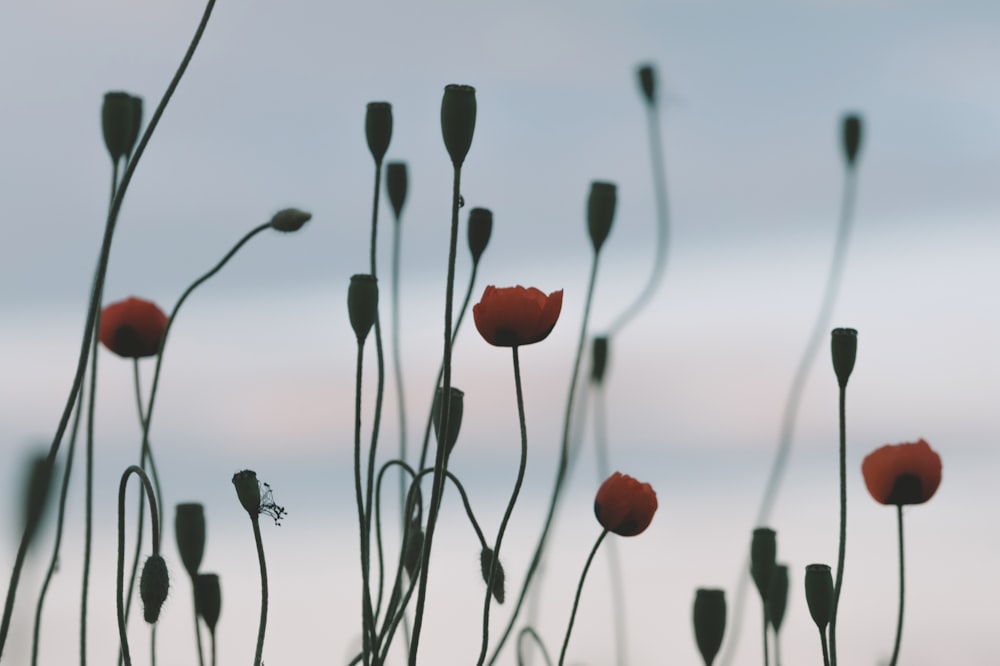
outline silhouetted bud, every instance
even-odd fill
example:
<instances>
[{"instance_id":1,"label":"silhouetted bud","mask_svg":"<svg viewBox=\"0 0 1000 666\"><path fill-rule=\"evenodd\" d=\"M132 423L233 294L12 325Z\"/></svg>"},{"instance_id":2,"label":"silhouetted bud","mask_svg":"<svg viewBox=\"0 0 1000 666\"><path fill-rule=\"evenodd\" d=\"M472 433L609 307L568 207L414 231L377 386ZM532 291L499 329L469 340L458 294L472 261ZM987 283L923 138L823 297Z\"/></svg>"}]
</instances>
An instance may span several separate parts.
<instances>
[{"instance_id":1,"label":"silhouetted bud","mask_svg":"<svg viewBox=\"0 0 1000 666\"><path fill-rule=\"evenodd\" d=\"M862 117L858 114L851 113L844 116L842 120L842 141L845 158L849 167L852 167L855 163L857 155L860 149L862 138Z\"/></svg>"},{"instance_id":2,"label":"silhouetted bud","mask_svg":"<svg viewBox=\"0 0 1000 666\"><path fill-rule=\"evenodd\" d=\"M706 666L711 666L721 646L725 630L727 611L724 591L720 589L714 589L698 588L696 594L693 609L693 620L696 643Z\"/></svg>"},{"instance_id":3,"label":"silhouetted bud","mask_svg":"<svg viewBox=\"0 0 1000 666\"><path fill-rule=\"evenodd\" d=\"M388 102L372 102L367 105L365 128L368 147L376 163L381 164L390 142L392 133L392 107Z\"/></svg>"},{"instance_id":4,"label":"silhouetted bud","mask_svg":"<svg viewBox=\"0 0 1000 666\"><path fill-rule=\"evenodd\" d=\"M175 537L184 567L193 581L196 577L203 557L206 537L206 528L203 504L198 503L183 503L177 505L175 519Z\"/></svg>"},{"instance_id":5,"label":"silhouetted bud","mask_svg":"<svg viewBox=\"0 0 1000 666\"><path fill-rule=\"evenodd\" d=\"M447 436L447 442L442 442L443 433L441 431L442 405L443 387L438 387L435 392L432 408L433 424L435 432L439 445L445 444L449 455L455 446L461 425L464 407L464 392L452 386L449 408Z\"/></svg>"},{"instance_id":6,"label":"silhouetted bud","mask_svg":"<svg viewBox=\"0 0 1000 666\"><path fill-rule=\"evenodd\" d=\"M445 87L441 110L441 119L443 139L448 153L455 167L461 167L471 146L475 128L477 107L474 87L466 85L450 84Z\"/></svg>"},{"instance_id":7,"label":"silhouetted bud","mask_svg":"<svg viewBox=\"0 0 1000 666\"><path fill-rule=\"evenodd\" d=\"M849 328L836 328L831 332L831 351L834 370L840 387L844 388L847 384L855 363L857 350L857 330Z\"/></svg>"},{"instance_id":8,"label":"silhouetted bud","mask_svg":"<svg viewBox=\"0 0 1000 666\"><path fill-rule=\"evenodd\" d=\"M351 277L348 294L348 306L350 322L355 333L359 344L363 343L375 322L377 317L378 297L377 279L369 274L356 274Z\"/></svg>"},{"instance_id":9,"label":"silhouetted bud","mask_svg":"<svg viewBox=\"0 0 1000 666\"><path fill-rule=\"evenodd\" d=\"M811 564L806 566L805 581L805 589L807 604L812 618L821 632L825 630L830 621L833 612L834 590L830 566L823 564Z\"/></svg>"},{"instance_id":10,"label":"silhouetted bud","mask_svg":"<svg viewBox=\"0 0 1000 666\"><path fill-rule=\"evenodd\" d=\"M221 607L221 590L218 574L198 574L194 582L195 603L197 611L213 634L220 615Z\"/></svg>"},{"instance_id":11,"label":"silhouetted bud","mask_svg":"<svg viewBox=\"0 0 1000 666\"><path fill-rule=\"evenodd\" d=\"M25 469L22 483L23 517L22 529L26 528L28 532L27 538L30 543L48 504L50 493L52 473L52 469L48 462L47 453L39 451L30 458Z\"/></svg>"},{"instance_id":12,"label":"silhouetted bud","mask_svg":"<svg viewBox=\"0 0 1000 666\"><path fill-rule=\"evenodd\" d=\"M124 92L116 91L105 94L102 109L102 130L105 144L113 161L117 163L119 159L128 157L133 149L141 127L142 115L142 98L134 97Z\"/></svg>"},{"instance_id":13,"label":"silhouetted bud","mask_svg":"<svg viewBox=\"0 0 1000 666\"><path fill-rule=\"evenodd\" d=\"M771 580L767 600L767 617L777 634L780 630L786 610L789 582L789 571L787 565L776 565Z\"/></svg>"},{"instance_id":14,"label":"silhouetted bud","mask_svg":"<svg viewBox=\"0 0 1000 666\"><path fill-rule=\"evenodd\" d=\"M285 232L294 232L302 228L303 225L311 219L311 213L305 212L295 208L286 208L276 213L272 218L270 222L271 227L278 231Z\"/></svg>"},{"instance_id":15,"label":"silhouetted bud","mask_svg":"<svg viewBox=\"0 0 1000 666\"><path fill-rule=\"evenodd\" d=\"M645 99L648 104L655 104L656 100L656 71L652 64L644 64L638 68L637 72L641 91Z\"/></svg>"},{"instance_id":16,"label":"silhouetted bud","mask_svg":"<svg viewBox=\"0 0 1000 666\"><path fill-rule=\"evenodd\" d=\"M389 162L386 167L386 187L389 199L394 211L395 219L399 219L406 199L408 187L408 175L406 163L400 162Z\"/></svg>"},{"instance_id":17,"label":"silhouetted bud","mask_svg":"<svg viewBox=\"0 0 1000 666\"><path fill-rule=\"evenodd\" d=\"M592 357L591 380L597 384L602 384L607 366L609 343L609 339L605 336L598 336L593 339L592 344Z\"/></svg>"},{"instance_id":18,"label":"silhouetted bud","mask_svg":"<svg viewBox=\"0 0 1000 666\"><path fill-rule=\"evenodd\" d=\"M169 591L169 577L165 562L161 556L154 554L146 560L140 578L140 597L143 603L143 612L145 621L150 624L156 623L159 617L160 611Z\"/></svg>"},{"instance_id":19,"label":"silhouetted bud","mask_svg":"<svg viewBox=\"0 0 1000 666\"><path fill-rule=\"evenodd\" d=\"M612 183L595 181L591 183L590 193L588 198L587 221L589 234L596 253L599 252L611 229L616 205L616 186Z\"/></svg>"},{"instance_id":20,"label":"silhouetted bud","mask_svg":"<svg viewBox=\"0 0 1000 666\"><path fill-rule=\"evenodd\" d=\"M495 565L496 569L493 576L493 583L491 587L491 594L498 604L503 604L505 600L505 573L501 562L494 557L494 551L489 548L482 548L480 557L481 571L484 582L490 586L490 578L491 568Z\"/></svg>"},{"instance_id":21,"label":"silhouetted bud","mask_svg":"<svg viewBox=\"0 0 1000 666\"><path fill-rule=\"evenodd\" d=\"M255 472L251 470L243 470L234 474L232 480L240 502L243 507L250 515L252 519L256 520L259 515L261 506L261 491L260 484Z\"/></svg>"},{"instance_id":22,"label":"silhouetted bud","mask_svg":"<svg viewBox=\"0 0 1000 666\"><path fill-rule=\"evenodd\" d=\"M478 262L486 248L491 237L493 222L493 215L490 210L483 208L474 208L470 211L468 223L468 243L473 262Z\"/></svg>"},{"instance_id":23,"label":"silhouetted bud","mask_svg":"<svg viewBox=\"0 0 1000 666\"><path fill-rule=\"evenodd\" d=\"M424 536L419 519L415 518L410 521L409 528L406 537L405 550L403 556L403 564L408 576L412 580L416 580L419 568L424 542Z\"/></svg>"},{"instance_id":24,"label":"silhouetted bud","mask_svg":"<svg viewBox=\"0 0 1000 666\"><path fill-rule=\"evenodd\" d=\"M774 573L776 554L776 534L774 530L767 528L756 528L753 532L751 548L751 574L762 600L766 602L768 597L772 577Z\"/></svg>"}]
</instances>

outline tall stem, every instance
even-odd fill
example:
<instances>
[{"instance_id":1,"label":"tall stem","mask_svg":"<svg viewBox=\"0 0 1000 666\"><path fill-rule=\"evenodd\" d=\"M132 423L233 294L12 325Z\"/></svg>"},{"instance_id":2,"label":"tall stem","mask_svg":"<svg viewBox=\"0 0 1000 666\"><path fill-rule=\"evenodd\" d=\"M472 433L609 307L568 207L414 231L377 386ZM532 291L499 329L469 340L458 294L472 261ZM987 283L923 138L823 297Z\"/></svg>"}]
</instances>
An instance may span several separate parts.
<instances>
[{"instance_id":1,"label":"tall stem","mask_svg":"<svg viewBox=\"0 0 1000 666\"><path fill-rule=\"evenodd\" d=\"M608 530L604 529L599 536L594 545L589 555L579 581L569 622L562 646L558 663L561 666L563 665L568 644L575 620L575 616L577 612L585 579L598 548L608 534Z\"/></svg>"},{"instance_id":2,"label":"tall stem","mask_svg":"<svg viewBox=\"0 0 1000 666\"><path fill-rule=\"evenodd\" d=\"M362 482L361 457L361 429L363 358L363 340L359 340L358 345L356 369L355 430L354 465L355 485L359 524L360 556L362 579L362 593L361 597L363 637L362 653L365 666L369 666L371 657L375 649L370 597L369 564L369 533L366 517L366 507Z\"/></svg>"},{"instance_id":3,"label":"tall stem","mask_svg":"<svg viewBox=\"0 0 1000 666\"><path fill-rule=\"evenodd\" d=\"M836 666L837 662L836 643L836 627L838 610L843 578L846 544L846 516L847 508L846 485L846 418L845 414L846 386L842 385L839 389L839 429L840 433L839 460L840 482L840 529L837 570L834 589L834 597L830 623L830 650L832 666Z\"/></svg>"},{"instance_id":4,"label":"tall stem","mask_svg":"<svg viewBox=\"0 0 1000 666\"><path fill-rule=\"evenodd\" d=\"M129 476L134 475L138 476L149 502L150 515L152 532L152 550L154 555L159 555L160 551L159 526L159 514L152 486L148 477L142 469L134 464L126 469L121 478L118 499L118 538L116 594L118 625L122 657L126 666L131 666L131 661L126 628L123 594L124 590L125 518L125 492Z\"/></svg>"},{"instance_id":5,"label":"tall stem","mask_svg":"<svg viewBox=\"0 0 1000 666\"><path fill-rule=\"evenodd\" d=\"M263 646L266 627L268 603L268 583L266 565L258 516L251 516L252 523L255 541L259 562L261 581L261 608L255 657L254 666L261 666Z\"/></svg>"},{"instance_id":6,"label":"tall stem","mask_svg":"<svg viewBox=\"0 0 1000 666\"><path fill-rule=\"evenodd\" d=\"M903 622L905 591L904 560L904 541L902 505L897 505L898 542L899 552L899 604L897 624L893 651L889 666L896 666L901 643L901 639Z\"/></svg>"}]
</instances>

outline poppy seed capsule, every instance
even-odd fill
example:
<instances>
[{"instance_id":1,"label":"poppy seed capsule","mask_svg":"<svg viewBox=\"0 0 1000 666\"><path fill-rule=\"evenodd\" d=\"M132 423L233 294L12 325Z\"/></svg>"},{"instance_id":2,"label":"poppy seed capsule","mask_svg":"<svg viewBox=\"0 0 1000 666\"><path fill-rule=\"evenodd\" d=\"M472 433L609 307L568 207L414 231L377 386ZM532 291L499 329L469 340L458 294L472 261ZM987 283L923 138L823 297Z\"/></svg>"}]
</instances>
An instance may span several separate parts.
<instances>
[{"instance_id":1,"label":"poppy seed capsule","mask_svg":"<svg viewBox=\"0 0 1000 666\"><path fill-rule=\"evenodd\" d=\"M391 140L393 122L391 105L387 102L372 102L367 105L365 124L366 137L369 149L376 163L381 164Z\"/></svg>"},{"instance_id":2,"label":"poppy seed capsule","mask_svg":"<svg viewBox=\"0 0 1000 666\"><path fill-rule=\"evenodd\" d=\"M495 565L496 569L493 576L493 583L490 590L492 595L498 604L503 604L505 600L505 573L501 562L494 557L494 551L489 548L483 548L480 557L481 571L484 582L490 586L490 580L491 568Z\"/></svg>"},{"instance_id":3,"label":"poppy seed capsule","mask_svg":"<svg viewBox=\"0 0 1000 666\"><path fill-rule=\"evenodd\" d=\"M491 237L493 222L493 214L489 209L481 208L473 208L470 212L468 222L467 236L469 249L472 257L473 263L477 263L485 250Z\"/></svg>"},{"instance_id":4,"label":"poppy seed capsule","mask_svg":"<svg viewBox=\"0 0 1000 666\"><path fill-rule=\"evenodd\" d=\"M232 480L240 502L244 509L249 513L252 520L257 520L260 513L261 505L261 495L260 484L255 472L251 470L243 470L234 474Z\"/></svg>"},{"instance_id":5,"label":"poppy seed capsule","mask_svg":"<svg viewBox=\"0 0 1000 666\"><path fill-rule=\"evenodd\" d=\"M762 600L766 603L770 589L771 579L774 574L776 554L776 534L774 530L767 528L756 528L753 532L751 548L751 574Z\"/></svg>"},{"instance_id":6,"label":"poppy seed capsule","mask_svg":"<svg viewBox=\"0 0 1000 666\"><path fill-rule=\"evenodd\" d=\"M350 322L355 333L359 344L363 343L375 322L377 317L378 295L377 279L369 274L356 274L351 277L348 294L348 306Z\"/></svg>"},{"instance_id":7,"label":"poppy seed capsule","mask_svg":"<svg viewBox=\"0 0 1000 666\"><path fill-rule=\"evenodd\" d=\"M831 334L831 353L833 366L840 388L845 388L855 364L857 349L857 330L849 328L835 328Z\"/></svg>"},{"instance_id":8,"label":"poppy seed capsule","mask_svg":"<svg viewBox=\"0 0 1000 666\"><path fill-rule=\"evenodd\" d=\"M150 624L156 623L159 617L160 611L169 591L169 577L165 562L160 555L154 554L146 560L140 578L140 597L143 603L143 612L145 621Z\"/></svg>"},{"instance_id":9,"label":"poppy seed capsule","mask_svg":"<svg viewBox=\"0 0 1000 666\"><path fill-rule=\"evenodd\" d=\"M654 68L651 64L644 64L638 68L637 73L641 91L647 103L651 105L655 104L656 100L656 72Z\"/></svg>"},{"instance_id":10,"label":"poppy seed capsule","mask_svg":"<svg viewBox=\"0 0 1000 666\"><path fill-rule=\"evenodd\" d=\"M177 505L175 517L175 537L184 567L193 581L196 577L204 554L206 531L204 511L203 505L199 503L182 503Z\"/></svg>"},{"instance_id":11,"label":"poppy seed capsule","mask_svg":"<svg viewBox=\"0 0 1000 666\"><path fill-rule=\"evenodd\" d=\"M455 167L461 167L470 148L475 129L477 107L474 87L468 85L450 84L445 87L441 109L441 116L442 134L446 149Z\"/></svg>"},{"instance_id":12,"label":"poppy seed capsule","mask_svg":"<svg viewBox=\"0 0 1000 666\"><path fill-rule=\"evenodd\" d=\"M616 205L616 185L612 183L595 181L591 185L590 193L588 199L587 218L588 230L595 252L599 252L611 229Z\"/></svg>"},{"instance_id":13,"label":"poppy seed capsule","mask_svg":"<svg viewBox=\"0 0 1000 666\"><path fill-rule=\"evenodd\" d=\"M821 633L824 632L831 619L833 610L834 590L830 565L822 564L811 564L806 566L805 579L804 579L806 599L810 614Z\"/></svg>"},{"instance_id":14,"label":"poppy seed capsule","mask_svg":"<svg viewBox=\"0 0 1000 666\"><path fill-rule=\"evenodd\" d=\"M720 649L724 635L727 615L727 609L724 590L716 589L698 588L696 592L693 608L693 623L696 642L706 666L712 666L714 660Z\"/></svg>"},{"instance_id":15,"label":"poppy seed capsule","mask_svg":"<svg viewBox=\"0 0 1000 666\"><path fill-rule=\"evenodd\" d=\"M305 212L295 208L286 208L276 213L272 218L269 225L275 230L287 233L298 231L307 222L312 218L311 213Z\"/></svg>"},{"instance_id":16,"label":"poppy seed capsule","mask_svg":"<svg viewBox=\"0 0 1000 666\"><path fill-rule=\"evenodd\" d=\"M842 120L842 143L845 157L848 167L853 167L855 163L861 144L863 127L862 126L862 118L860 114L852 113L844 116Z\"/></svg>"},{"instance_id":17,"label":"poppy seed capsule","mask_svg":"<svg viewBox=\"0 0 1000 666\"><path fill-rule=\"evenodd\" d=\"M605 336L594 337L592 344L592 357L591 380L596 384L601 384L604 378L607 366L609 343L609 339Z\"/></svg>"},{"instance_id":18,"label":"poppy seed capsule","mask_svg":"<svg viewBox=\"0 0 1000 666\"><path fill-rule=\"evenodd\" d=\"M767 602L767 616L776 633L780 631L786 609L789 580L789 574L787 565L776 565L770 584Z\"/></svg>"},{"instance_id":19,"label":"poppy seed capsule","mask_svg":"<svg viewBox=\"0 0 1000 666\"><path fill-rule=\"evenodd\" d=\"M142 107L142 100L125 92L116 91L105 94L102 109L102 127L104 142L113 162L117 163L122 157L127 158L133 149L141 127Z\"/></svg>"},{"instance_id":20,"label":"poppy seed capsule","mask_svg":"<svg viewBox=\"0 0 1000 666\"><path fill-rule=\"evenodd\" d=\"M387 164L386 169L386 190L395 215L396 220L398 221L406 199L408 187L408 174L406 162L392 162Z\"/></svg>"},{"instance_id":21,"label":"poppy seed capsule","mask_svg":"<svg viewBox=\"0 0 1000 666\"><path fill-rule=\"evenodd\" d=\"M450 455L456 443L462 421L464 405L464 392L454 387L450 387L450 398L448 408L448 426L446 432L442 432L441 424L443 409L443 387L438 387L435 392L432 408L433 424L438 444L446 446L447 453ZM446 437L447 441L441 441Z\"/></svg>"},{"instance_id":22,"label":"poppy seed capsule","mask_svg":"<svg viewBox=\"0 0 1000 666\"><path fill-rule=\"evenodd\" d=\"M221 591L218 574L198 574L194 581L194 589L196 610L213 634L220 615L221 607Z\"/></svg>"}]
</instances>

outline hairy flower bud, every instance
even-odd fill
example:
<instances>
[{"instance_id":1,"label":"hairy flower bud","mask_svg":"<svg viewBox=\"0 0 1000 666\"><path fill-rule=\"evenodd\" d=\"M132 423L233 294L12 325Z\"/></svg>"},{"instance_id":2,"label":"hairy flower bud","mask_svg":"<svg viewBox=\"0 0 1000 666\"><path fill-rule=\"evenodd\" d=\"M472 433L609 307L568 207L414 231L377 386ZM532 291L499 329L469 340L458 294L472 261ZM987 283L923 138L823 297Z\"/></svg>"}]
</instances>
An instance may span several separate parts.
<instances>
[{"instance_id":1,"label":"hairy flower bud","mask_svg":"<svg viewBox=\"0 0 1000 666\"><path fill-rule=\"evenodd\" d=\"M271 227L275 230L288 233L298 231L302 226L312 218L311 213L305 212L295 208L287 208L281 210L274 215L270 222Z\"/></svg>"},{"instance_id":2,"label":"hairy flower bud","mask_svg":"<svg viewBox=\"0 0 1000 666\"><path fill-rule=\"evenodd\" d=\"M146 560L140 578L140 597L143 603L143 612L145 621L150 624L156 623L159 617L160 611L169 591L169 577L165 562L161 556L154 554Z\"/></svg>"}]
</instances>

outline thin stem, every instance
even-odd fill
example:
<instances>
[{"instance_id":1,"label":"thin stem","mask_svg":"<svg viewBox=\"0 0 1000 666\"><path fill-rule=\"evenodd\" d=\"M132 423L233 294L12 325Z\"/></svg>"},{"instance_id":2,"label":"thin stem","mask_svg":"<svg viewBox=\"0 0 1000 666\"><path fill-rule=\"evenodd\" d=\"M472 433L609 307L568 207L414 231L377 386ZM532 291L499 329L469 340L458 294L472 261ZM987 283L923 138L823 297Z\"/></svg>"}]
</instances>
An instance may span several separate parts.
<instances>
[{"instance_id":1,"label":"thin stem","mask_svg":"<svg viewBox=\"0 0 1000 666\"><path fill-rule=\"evenodd\" d=\"M355 429L354 462L355 488L359 522L360 558L362 581L362 617L363 639L362 652L365 666L370 665L370 655L374 647L369 586L369 554L368 550L369 534L367 527L365 502L363 493L361 463L361 427L363 360L364 341L359 339L358 345L356 369Z\"/></svg>"},{"instance_id":2,"label":"thin stem","mask_svg":"<svg viewBox=\"0 0 1000 666\"><path fill-rule=\"evenodd\" d=\"M196 597L195 596L194 579L192 579L192 590L193 594L192 598L193 604L193 610L194 626L199 663L200 666L204 666L205 664L200 632L200 626L199 622Z\"/></svg>"},{"instance_id":3,"label":"thin stem","mask_svg":"<svg viewBox=\"0 0 1000 666\"><path fill-rule=\"evenodd\" d=\"M411 480L417 476L414 471L404 460L392 460L387 462L381 467L377 476L375 496L375 533L378 564L378 591L373 614L376 620L381 611L384 588L384 552L382 538L381 503L383 479L388 470L394 466L399 466L401 476L405 479L408 475ZM404 536L409 527L409 517L406 512L406 498L404 494L401 510L401 530ZM405 550L401 550L399 565L401 565ZM391 614L391 598L386 614ZM394 584L394 594L397 586Z\"/></svg>"},{"instance_id":4,"label":"thin stem","mask_svg":"<svg viewBox=\"0 0 1000 666\"><path fill-rule=\"evenodd\" d=\"M261 666L263 646L266 627L268 603L268 585L266 565L259 522L259 516L253 515L251 518L259 562L261 581L261 610L254 664L254 666ZM214 652L214 636L213 638L213 654Z\"/></svg>"},{"instance_id":5,"label":"thin stem","mask_svg":"<svg viewBox=\"0 0 1000 666\"><path fill-rule=\"evenodd\" d=\"M400 219L397 215L393 229L391 276L391 307L392 325L391 329L393 366L396 389L399 431L399 449L398 458L402 461L407 461L407 424L400 341L399 286L400 270L401 226ZM399 486L399 497L401 510L405 508L406 488L406 472L401 468L398 480Z\"/></svg>"},{"instance_id":6,"label":"thin stem","mask_svg":"<svg viewBox=\"0 0 1000 666\"><path fill-rule=\"evenodd\" d=\"M122 656L126 666L131 666L131 661L126 628L123 595L124 588L125 514L125 493L129 477L134 474L138 477L147 496L150 509L152 549L154 555L159 555L160 551L159 526L159 514L152 486L146 473L139 467L135 465L131 465L126 469L121 478L118 497L118 541L117 564L117 590L116 594L118 625Z\"/></svg>"},{"instance_id":7,"label":"thin stem","mask_svg":"<svg viewBox=\"0 0 1000 666\"><path fill-rule=\"evenodd\" d=\"M565 656L580 600L585 579L597 550L609 532L605 528L597 539L588 557L584 568L582 572L575 596L574 602L565 636L562 646L558 663L561 666L564 664Z\"/></svg>"},{"instance_id":8,"label":"thin stem","mask_svg":"<svg viewBox=\"0 0 1000 666\"><path fill-rule=\"evenodd\" d=\"M839 461L840 483L840 527L837 571L835 580L833 605L829 627L830 635L830 650L832 666L836 666L837 662L836 643L836 624L844 571L846 544L846 518L847 507L846 484L846 386L841 385L839 389Z\"/></svg>"},{"instance_id":9,"label":"thin stem","mask_svg":"<svg viewBox=\"0 0 1000 666\"><path fill-rule=\"evenodd\" d=\"M763 644L764 666L768 666L769 662L768 641L768 619L766 602L764 602L763 611Z\"/></svg>"},{"instance_id":10,"label":"thin stem","mask_svg":"<svg viewBox=\"0 0 1000 666\"><path fill-rule=\"evenodd\" d=\"M216 666L216 637L214 631L210 631L211 658L211 666Z\"/></svg>"},{"instance_id":11,"label":"thin stem","mask_svg":"<svg viewBox=\"0 0 1000 666\"><path fill-rule=\"evenodd\" d=\"M494 664L513 628L528 592L535 573L540 566L549 533L566 478L570 455L570 433L576 390L597 273L599 255L595 252L588 283L582 324L576 349L564 418L559 460L552 492L544 524L523 582L514 610L502 635L487 663Z\"/></svg>"},{"instance_id":12,"label":"thin stem","mask_svg":"<svg viewBox=\"0 0 1000 666\"><path fill-rule=\"evenodd\" d=\"M500 525L495 543L486 589L483 614L483 626L481 650L478 661L479 666L484 663L488 649L489 627L489 612L493 596L493 590L496 577L500 567L500 551L502 540L515 504L521 488L526 468L527 454L527 436L523 394L519 360L519 347L515 344L512 349L513 370L514 374L516 397L520 425L521 445L520 460L515 485Z\"/></svg>"},{"instance_id":13,"label":"thin stem","mask_svg":"<svg viewBox=\"0 0 1000 666\"><path fill-rule=\"evenodd\" d=\"M88 603L89 597L89 579L92 550L93 516L93 469L94 447L94 422L95 418L97 363L98 355L97 351L98 337L94 336L91 353L90 390L87 411L85 454L85 522L81 601L80 635L79 640L81 666L86 664ZM99 311L94 324L95 329L99 330L101 317Z\"/></svg>"},{"instance_id":14,"label":"thin stem","mask_svg":"<svg viewBox=\"0 0 1000 666\"><path fill-rule=\"evenodd\" d=\"M889 666L896 666L900 648L903 622L905 591L904 562L904 548L903 515L901 503L897 508L898 539L899 547L899 604L897 624L893 651Z\"/></svg>"},{"instance_id":15,"label":"thin stem","mask_svg":"<svg viewBox=\"0 0 1000 666\"><path fill-rule=\"evenodd\" d=\"M523 647L526 638L531 638L534 643L539 647L545 660L546 666L552 666L552 661L545 646L537 632L530 626L526 626L519 631L517 642L517 650L518 666L524 666L525 662L523 654Z\"/></svg>"},{"instance_id":16,"label":"thin stem","mask_svg":"<svg viewBox=\"0 0 1000 666\"><path fill-rule=\"evenodd\" d=\"M828 645L826 635L824 630L820 629L819 631L820 635L822 652L823 654L824 666L830 666L830 661Z\"/></svg>"}]
</instances>

